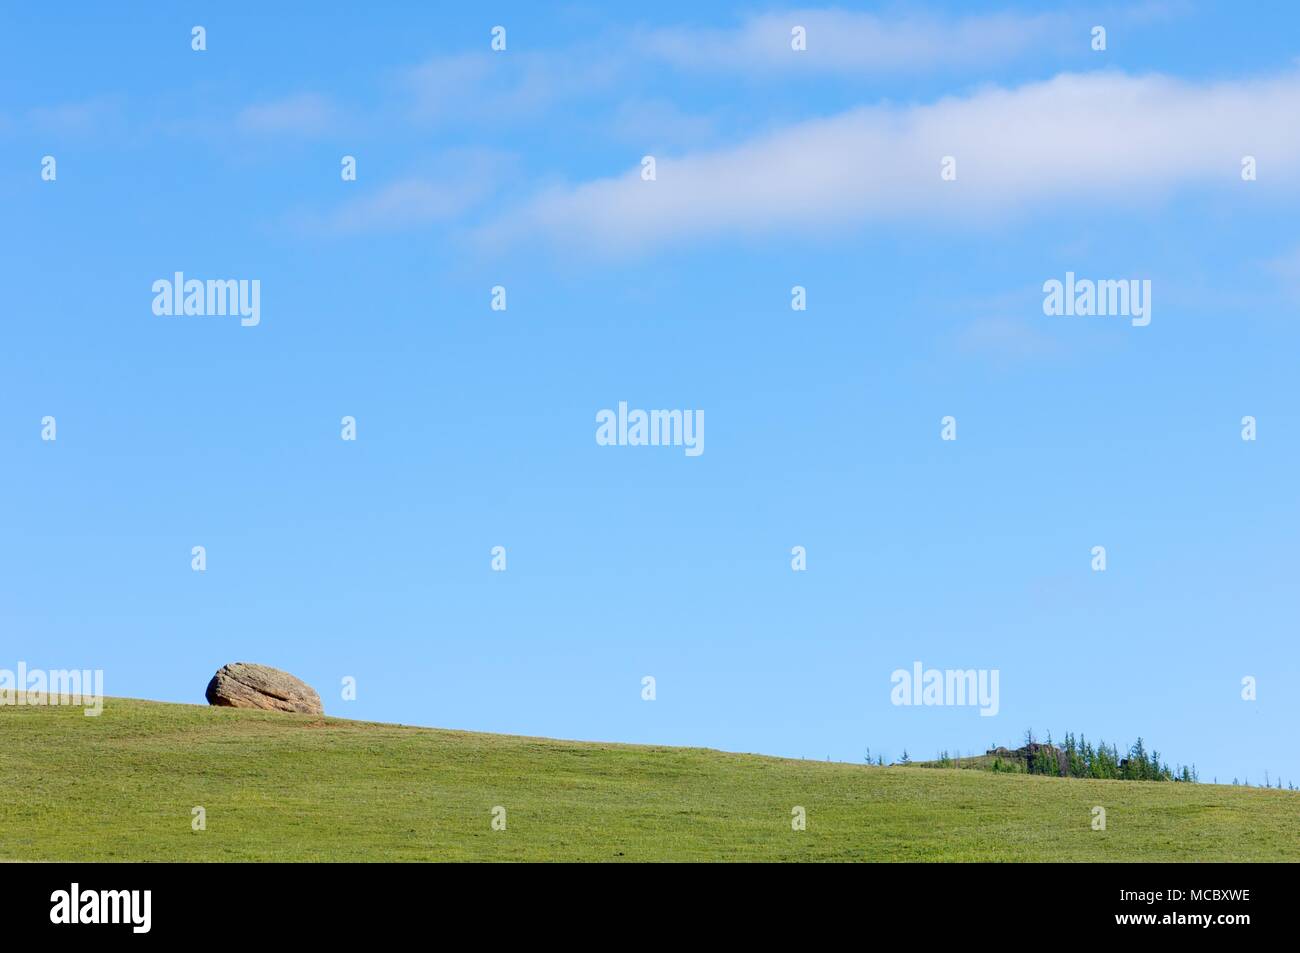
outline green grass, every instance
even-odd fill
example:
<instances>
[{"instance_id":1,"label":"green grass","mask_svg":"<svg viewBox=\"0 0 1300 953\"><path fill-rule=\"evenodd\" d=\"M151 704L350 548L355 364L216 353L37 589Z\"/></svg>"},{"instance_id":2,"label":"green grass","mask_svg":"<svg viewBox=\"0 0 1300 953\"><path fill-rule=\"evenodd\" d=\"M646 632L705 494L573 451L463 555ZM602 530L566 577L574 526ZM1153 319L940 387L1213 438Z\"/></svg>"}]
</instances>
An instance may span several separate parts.
<instances>
[{"instance_id":1,"label":"green grass","mask_svg":"<svg viewBox=\"0 0 1300 953\"><path fill-rule=\"evenodd\" d=\"M362 861L381 860L840 860L917 861L1300 860L1300 796L1291 792L1206 785L1072 780L960 770L872 767L725 753L711 750L572 742L415 728L304 716L110 699L99 718L86 718L78 707L0 707L0 860ZM807 830L791 830L791 809L798 804L807 810ZM1107 831L1090 829L1093 805L1107 808ZM507 808L507 830L491 831L491 809ZM191 808L206 808L207 831L191 830Z\"/></svg>"}]
</instances>

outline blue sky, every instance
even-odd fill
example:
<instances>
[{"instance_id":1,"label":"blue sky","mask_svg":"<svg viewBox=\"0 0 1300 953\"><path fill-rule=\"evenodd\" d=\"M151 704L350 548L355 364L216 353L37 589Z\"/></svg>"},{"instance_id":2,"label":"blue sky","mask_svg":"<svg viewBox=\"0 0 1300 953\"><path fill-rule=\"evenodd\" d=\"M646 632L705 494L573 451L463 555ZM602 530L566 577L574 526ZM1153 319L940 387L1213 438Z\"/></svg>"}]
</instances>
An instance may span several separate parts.
<instances>
[{"instance_id":1,"label":"blue sky","mask_svg":"<svg viewBox=\"0 0 1300 953\"><path fill-rule=\"evenodd\" d=\"M1219 780L1300 777L1296 574L1300 206L1300 14L1281 2L1244 16L1233 4L847 6L823 8L497 4L458 11L411 3L390 8L179 4L129 17L95 7L0 12L0 179L7 313L0 377L0 666L103 668L107 694L199 703L211 673L231 660L262 661L306 678L337 716L532 735L688 745L852 761L1019 742L1026 727L1147 743ZM596 445L595 414L616 405L704 410L707 451ZM999 670L1000 709L892 706L890 674L919 660L928 667ZM174 274L261 281L261 320L152 314L152 282ZM1044 316L1042 283L1065 276L1152 281L1152 319ZM190 571L192 546L207 547L207 572ZM806 26L807 50L790 50L791 26ZM357 418L358 440L340 440L342 416ZM958 419L958 440L939 439L944 415ZM657 181L641 181L642 156L656 156ZM489 552L506 546L508 570L492 572ZM794 545L807 547L807 572L791 571ZM807 311L790 309L792 286L807 288ZM43 416L56 416L57 441L40 440ZM340 179L342 156L356 157L357 181ZM1258 419L1258 440L1240 439L1244 415ZM1092 26L1106 26L1107 50L1090 49ZM956 157L957 180L940 180L942 156ZM358 699L340 700L342 677L357 678ZM507 311L488 307L495 285L507 288ZM489 50L494 25L506 27L506 51ZM207 50L191 50L192 26L206 27ZM1240 698L1244 676L1258 679L1258 700ZM1095 545L1107 547L1107 571L1090 568ZM641 700L644 675L656 677L657 700Z\"/></svg>"}]
</instances>

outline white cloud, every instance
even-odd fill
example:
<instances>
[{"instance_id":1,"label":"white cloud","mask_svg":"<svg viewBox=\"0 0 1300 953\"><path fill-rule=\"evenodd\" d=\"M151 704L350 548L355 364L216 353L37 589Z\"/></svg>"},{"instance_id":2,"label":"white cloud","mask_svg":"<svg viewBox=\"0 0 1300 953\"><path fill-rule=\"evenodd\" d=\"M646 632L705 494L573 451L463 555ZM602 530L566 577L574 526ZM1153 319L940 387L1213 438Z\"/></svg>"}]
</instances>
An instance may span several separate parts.
<instances>
[{"instance_id":1,"label":"white cloud","mask_svg":"<svg viewBox=\"0 0 1300 953\"><path fill-rule=\"evenodd\" d=\"M26 115L32 127L38 132L45 134L80 136L121 130L124 122L122 103L120 98L112 96L99 96L84 100L31 108Z\"/></svg>"},{"instance_id":2,"label":"white cloud","mask_svg":"<svg viewBox=\"0 0 1300 953\"><path fill-rule=\"evenodd\" d=\"M1269 260L1264 263L1265 267L1278 280L1289 297L1300 300L1300 246L1296 246Z\"/></svg>"},{"instance_id":3,"label":"white cloud","mask_svg":"<svg viewBox=\"0 0 1300 953\"><path fill-rule=\"evenodd\" d=\"M972 94L909 107L872 106L794 125L732 147L658 159L658 181L642 182L638 171L543 192L517 214L495 223L485 237L500 238L523 232L541 232L604 248L637 246L701 235L823 228L880 219L977 217L1079 200L1108 204L1141 200L1187 186L1296 187L1300 174L1300 75L1290 74L1259 80L1195 84L1165 77L1099 72L1066 75L1010 89L991 87ZM1239 181L1240 159L1245 153L1257 156L1268 175L1248 185ZM957 159L957 182L940 181L940 158L950 155Z\"/></svg>"},{"instance_id":4,"label":"white cloud","mask_svg":"<svg viewBox=\"0 0 1300 953\"><path fill-rule=\"evenodd\" d=\"M984 14L953 18L916 13L886 18L871 14L831 9L802 9L751 16L735 29L666 28L650 31L641 38L643 52L682 67L723 71L766 72L777 70L875 74L984 66L1012 59L1033 50L1057 50L1072 41L1082 50L1087 50L1087 32L1070 35L1071 26L1059 15ZM791 30L797 25L806 29L807 50L797 53L791 50Z\"/></svg>"},{"instance_id":5,"label":"white cloud","mask_svg":"<svg viewBox=\"0 0 1300 953\"><path fill-rule=\"evenodd\" d=\"M662 99L629 100L620 104L604 126L620 141L632 143L644 148L658 149L666 146L699 145L713 140L717 134L717 123L712 116L684 112L667 100Z\"/></svg>"},{"instance_id":6,"label":"white cloud","mask_svg":"<svg viewBox=\"0 0 1300 953\"><path fill-rule=\"evenodd\" d=\"M494 150L482 149L458 149L445 152L424 163L419 171L370 190L359 182L347 187L362 189L361 194L344 202L329 213L293 216L290 224L304 231L338 234L392 232L456 220L490 196L508 176L514 164L514 157Z\"/></svg>"},{"instance_id":7,"label":"white cloud","mask_svg":"<svg viewBox=\"0 0 1300 953\"><path fill-rule=\"evenodd\" d=\"M663 63L675 68L740 73L760 79L792 70L870 75L987 66L1034 51L1050 54L1069 48L1087 52L1087 27L1068 23L1059 15L992 14L953 18L912 13L890 18L831 9L762 14L729 28L670 27L606 36L564 49L483 51L438 56L400 73L399 83L413 98L413 113L420 120L534 118L563 102L608 94L620 82L641 77ZM790 29L795 23L807 28L808 52L795 55L790 48ZM673 107L661 98L646 103L663 112Z\"/></svg>"},{"instance_id":8,"label":"white cloud","mask_svg":"<svg viewBox=\"0 0 1300 953\"><path fill-rule=\"evenodd\" d=\"M416 178L408 178L391 183L370 194L345 204L330 217L330 223L334 231L349 232L398 229L450 219L458 215L468 207L471 197L458 185Z\"/></svg>"},{"instance_id":9,"label":"white cloud","mask_svg":"<svg viewBox=\"0 0 1300 953\"><path fill-rule=\"evenodd\" d=\"M314 135L326 132L335 124L336 110L330 101L317 94L305 93L247 107L236 116L236 124L242 131L263 134L283 134Z\"/></svg>"},{"instance_id":10,"label":"white cloud","mask_svg":"<svg viewBox=\"0 0 1300 953\"><path fill-rule=\"evenodd\" d=\"M1062 351L1057 340L1046 334L1037 326L1023 318L990 317L977 319L961 330L956 337L956 344L962 352L990 356L1002 360L1033 359L1057 355Z\"/></svg>"},{"instance_id":11,"label":"white cloud","mask_svg":"<svg viewBox=\"0 0 1300 953\"><path fill-rule=\"evenodd\" d=\"M413 112L418 119L482 119L490 122L502 119L535 116L561 99L590 94L604 88L618 67L610 57L572 50L565 54L534 52L479 52L437 57L405 71L400 82L414 98Z\"/></svg>"}]
</instances>

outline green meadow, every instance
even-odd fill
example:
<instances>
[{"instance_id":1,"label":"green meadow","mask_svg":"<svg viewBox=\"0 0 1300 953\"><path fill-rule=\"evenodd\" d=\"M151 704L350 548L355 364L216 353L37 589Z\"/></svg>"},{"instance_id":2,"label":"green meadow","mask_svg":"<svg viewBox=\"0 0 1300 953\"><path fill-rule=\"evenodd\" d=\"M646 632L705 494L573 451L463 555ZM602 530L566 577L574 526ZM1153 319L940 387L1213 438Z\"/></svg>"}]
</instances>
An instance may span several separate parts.
<instances>
[{"instance_id":1,"label":"green meadow","mask_svg":"<svg viewBox=\"0 0 1300 953\"><path fill-rule=\"evenodd\" d=\"M101 717L85 717L79 707L0 707L0 860L135 861L1294 861L1300 860L1300 793L1214 785L1081 780L939 768L886 767L794 760L702 749L577 742L428 729L327 718L108 698ZM1106 830L1091 828L1095 805L1106 808ZM795 808L804 808L806 830L791 829ZM504 808L505 830L493 830L494 808ZM203 808L206 830L194 830L195 808Z\"/></svg>"}]
</instances>

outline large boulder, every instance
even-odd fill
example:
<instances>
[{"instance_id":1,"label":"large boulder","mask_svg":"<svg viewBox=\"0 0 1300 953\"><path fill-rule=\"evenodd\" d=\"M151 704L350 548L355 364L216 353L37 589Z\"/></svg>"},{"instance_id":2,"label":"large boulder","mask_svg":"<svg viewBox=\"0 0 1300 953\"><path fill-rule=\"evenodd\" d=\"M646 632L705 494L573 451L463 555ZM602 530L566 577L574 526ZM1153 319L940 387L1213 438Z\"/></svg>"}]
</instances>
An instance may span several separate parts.
<instances>
[{"instance_id":1,"label":"large boulder","mask_svg":"<svg viewBox=\"0 0 1300 953\"><path fill-rule=\"evenodd\" d=\"M210 705L242 708L318 714L323 714L323 707L317 692L304 682L289 673L261 665L241 662L226 665L217 671L207 687L206 698Z\"/></svg>"}]
</instances>

